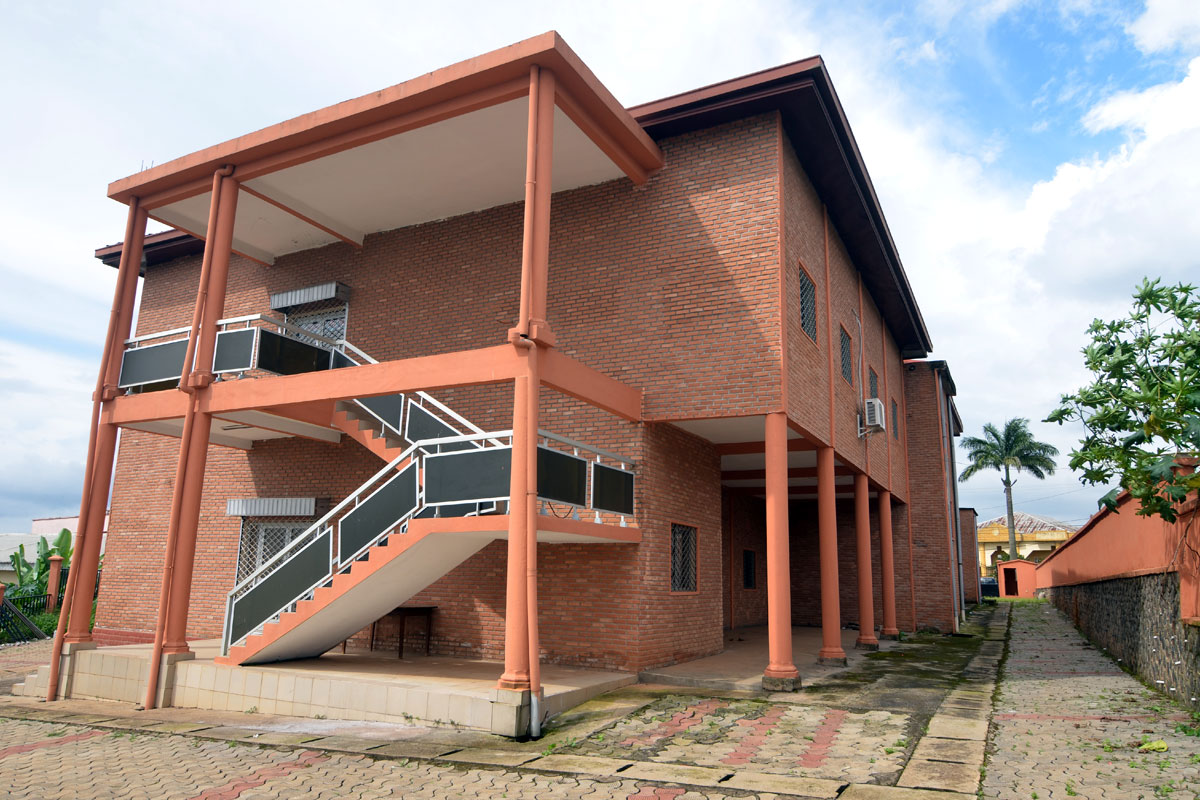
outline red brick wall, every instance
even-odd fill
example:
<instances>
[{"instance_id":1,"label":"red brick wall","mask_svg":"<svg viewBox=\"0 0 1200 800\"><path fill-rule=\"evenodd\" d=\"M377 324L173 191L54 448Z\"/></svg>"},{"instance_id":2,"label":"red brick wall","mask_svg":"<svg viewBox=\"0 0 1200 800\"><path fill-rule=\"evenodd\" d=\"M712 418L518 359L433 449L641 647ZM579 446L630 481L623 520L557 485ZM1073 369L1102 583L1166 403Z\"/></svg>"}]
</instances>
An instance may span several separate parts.
<instances>
[{"instance_id":1,"label":"red brick wall","mask_svg":"<svg viewBox=\"0 0 1200 800\"><path fill-rule=\"evenodd\" d=\"M906 396L911 497L909 511L913 540L914 580L916 584L918 628L930 627L946 632L954 630L953 587L950 566L952 552L948 529L947 478L942 460L947 434L939 425L938 409L940 386L939 379L926 362L913 362L906 365L904 389Z\"/></svg>"},{"instance_id":2,"label":"red brick wall","mask_svg":"<svg viewBox=\"0 0 1200 800\"><path fill-rule=\"evenodd\" d=\"M963 568L964 596L968 602L979 602L979 580L980 572L978 560L977 527L977 513L972 509L960 509L959 514L961 534L961 548Z\"/></svg>"},{"instance_id":3,"label":"red brick wall","mask_svg":"<svg viewBox=\"0 0 1200 800\"><path fill-rule=\"evenodd\" d=\"M723 552L724 562L724 627L753 626L767 624L766 592L767 588L765 518L765 504L762 499L725 491L723 498L725 529ZM755 554L755 579L753 588L745 588L743 566L744 551L750 550Z\"/></svg>"},{"instance_id":4,"label":"red brick wall","mask_svg":"<svg viewBox=\"0 0 1200 800\"><path fill-rule=\"evenodd\" d=\"M829 396L829 378L827 357L828 337L826 328L823 207L819 197L804 172L789 141L784 138L783 169L785 240L785 318L788 340L788 416L817 441L828 444L830 439ZM815 343L802 329L800 299L800 270L805 271L814 284L817 304L817 335Z\"/></svg>"}]
</instances>

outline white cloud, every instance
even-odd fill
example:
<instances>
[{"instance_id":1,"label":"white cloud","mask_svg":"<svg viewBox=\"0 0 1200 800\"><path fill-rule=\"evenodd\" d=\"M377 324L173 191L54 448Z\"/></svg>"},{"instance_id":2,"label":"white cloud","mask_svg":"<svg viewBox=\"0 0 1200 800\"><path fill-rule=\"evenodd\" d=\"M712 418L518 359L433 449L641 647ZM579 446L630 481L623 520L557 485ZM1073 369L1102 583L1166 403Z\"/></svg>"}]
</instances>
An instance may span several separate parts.
<instances>
[{"instance_id":1,"label":"white cloud","mask_svg":"<svg viewBox=\"0 0 1200 800\"><path fill-rule=\"evenodd\" d=\"M1148 0L1144 13L1128 26L1127 30L1143 53L1154 53L1179 48L1185 50L1200 48L1200 4L1193 0Z\"/></svg>"}]
</instances>

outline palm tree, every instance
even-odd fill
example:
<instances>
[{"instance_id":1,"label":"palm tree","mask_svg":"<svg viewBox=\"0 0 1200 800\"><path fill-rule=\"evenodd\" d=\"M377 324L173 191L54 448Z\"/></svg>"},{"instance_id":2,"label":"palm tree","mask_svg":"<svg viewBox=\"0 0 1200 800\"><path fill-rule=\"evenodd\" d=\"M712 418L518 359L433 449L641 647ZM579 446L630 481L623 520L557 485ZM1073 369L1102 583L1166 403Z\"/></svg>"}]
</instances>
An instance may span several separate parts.
<instances>
[{"instance_id":1,"label":"palm tree","mask_svg":"<svg viewBox=\"0 0 1200 800\"><path fill-rule=\"evenodd\" d=\"M1035 440L1028 428L1029 420L1024 418L1014 418L1006 421L1002 432L992 424L985 424L982 437L967 436L961 441L971 463L959 475L960 482L965 481L980 471L991 469L1003 472L1003 483L1006 500L1010 558L1018 558L1013 507L1011 470L1026 471L1040 480L1053 474L1056 466L1054 458L1059 452L1053 445Z\"/></svg>"}]
</instances>

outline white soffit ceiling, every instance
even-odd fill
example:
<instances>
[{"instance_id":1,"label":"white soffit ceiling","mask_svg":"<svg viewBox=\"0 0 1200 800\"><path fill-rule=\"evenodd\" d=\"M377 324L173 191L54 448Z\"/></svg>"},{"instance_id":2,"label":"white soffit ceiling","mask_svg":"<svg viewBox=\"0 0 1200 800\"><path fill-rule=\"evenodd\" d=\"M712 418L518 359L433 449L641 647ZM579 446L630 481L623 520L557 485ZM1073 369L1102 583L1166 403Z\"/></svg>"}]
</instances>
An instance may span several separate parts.
<instances>
[{"instance_id":1,"label":"white soffit ceiling","mask_svg":"<svg viewBox=\"0 0 1200 800\"><path fill-rule=\"evenodd\" d=\"M522 97L256 178L245 183L247 188L269 197L350 238L465 214L524 199L526 136L528 100ZM233 249L270 264L275 257L335 242L339 238L253 195L240 192ZM561 110L555 108L553 188L555 192L619 178L624 174ZM162 221L205 237L211 192L153 210Z\"/></svg>"},{"instance_id":2,"label":"white soffit ceiling","mask_svg":"<svg viewBox=\"0 0 1200 800\"><path fill-rule=\"evenodd\" d=\"M706 419L680 420L671 422L676 426L714 443L720 444L764 441L765 415ZM788 439L800 438L799 434L788 428Z\"/></svg>"}]
</instances>

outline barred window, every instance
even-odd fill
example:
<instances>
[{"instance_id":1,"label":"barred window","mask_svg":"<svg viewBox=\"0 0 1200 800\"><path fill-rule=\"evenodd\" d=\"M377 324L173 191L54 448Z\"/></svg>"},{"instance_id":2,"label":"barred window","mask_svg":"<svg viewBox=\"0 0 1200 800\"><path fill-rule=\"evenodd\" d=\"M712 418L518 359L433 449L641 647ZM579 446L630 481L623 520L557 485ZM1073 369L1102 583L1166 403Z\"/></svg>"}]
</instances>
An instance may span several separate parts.
<instances>
[{"instance_id":1,"label":"barred window","mask_svg":"<svg viewBox=\"0 0 1200 800\"><path fill-rule=\"evenodd\" d=\"M672 592L693 592L697 590L697 532L696 527L673 523L671 527L672 538L671 587Z\"/></svg>"},{"instance_id":2,"label":"barred window","mask_svg":"<svg viewBox=\"0 0 1200 800\"><path fill-rule=\"evenodd\" d=\"M853 385L853 361L851 337L843 326L840 331L841 372L846 381Z\"/></svg>"},{"instance_id":3,"label":"barred window","mask_svg":"<svg viewBox=\"0 0 1200 800\"><path fill-rule=\"evenodd\" d=\"M743 550L743 589L756 589L756 551L748 549Z\"/></svg>"},{"instance_id":4,"label":"barred window","mask_svg":"<svg viewBox=\"0 0 1200 800\"><path fill-rule=\"evenodd\" d=\"M817 341L817 323L816 294L815 283L802 267L799 270L800 292L800 312L802 328L807 335L815 342Z\"/></svg>"},{"instance_id":5,"label":"barred window","mask_svg":"<svg viewBox=\"0 0 1200 800\"><path fill-rule=\"evenodd\" d=\"M346 335L348 306L340 299L306 304L297 307L286 316L288 323L328 339L336 341L344 339ZM316 344L315 340L308 343Z\"/></svg>"},{"instance_id":6,"label":"barred window","mask_svg":"<svg viewBox=\"0 0 1200 800\"><path fill-rule=\"evenodd\" d=\"M239 583L266 563L308 528L312 524L312 520L299 517L242 517L242 523L236 579Z\"/></svg>"},{"instance_id":7,"label":"barred window","mask_svg":"<svg viewBox=\"0 0 1200 800\"><path fill-rule=\"evenodd\" d=\"M869 368L868 374L869 382L869 390L871 398L878 398L878 380L877 375L873 369Z\"/></svg>"},{"instance_id":8,"label":"barred window","mask_svg":"<svg viewBox=\"0 0 1200 800\"><path fill-rule=\"evenodd\" d=\"M892 431L894 439L899 440L899 431L898 408L896 401L892 398L891 403Z\"/></svg>"}]
</instances>

